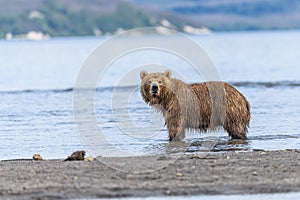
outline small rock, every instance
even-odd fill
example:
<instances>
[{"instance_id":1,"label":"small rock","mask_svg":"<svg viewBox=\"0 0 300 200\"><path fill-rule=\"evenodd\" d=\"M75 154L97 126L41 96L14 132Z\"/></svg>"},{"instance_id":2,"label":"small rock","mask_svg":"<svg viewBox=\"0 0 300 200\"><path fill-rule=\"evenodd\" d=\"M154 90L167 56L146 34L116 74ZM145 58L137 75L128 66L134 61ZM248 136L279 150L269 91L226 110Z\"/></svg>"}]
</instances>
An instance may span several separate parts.
<instances>
[{"instance_id":1,"label":"small rock","mask_svg":"<svg viewBox=\"0 0 300 200\"><path fill-rule=\"evenodd\" d=\"M166 195L170 195L171 193L171 191L170 190L166 190L165 194L166 192Z\"/></svg>"},{"instance_id":2,"label":"small rock","mask_svg":"<svg viewBox=\"0 0 300 200\"><path fill-rule=\"evenodd\" d=\"M77 152L73 152L71 156L70 156L66 159L63 161L75 161L84 160L85 152L86 151L75 151Z\"/></svg>"},{"instance_id":3,"label":"small rock","mask_svg":"<svg viewBox=\"0 0 300 200\"><path fill-rule=\"evenodd\" d=\"M161 156L156 160L160 161L164 161L169 160L172 158L165 156Z\"/></svg>"},{"instance_id":4,"label":"small rock","mask_svg":"<svg viewBox=\"0 0 300 200\"><path fill-rule=\"evenodd\" d=\"M201 158L200 155L194 154L189 157L191 159L200 159Z\"/></svg>"},{"instance_id":5,"label":"small rock","mask_svg":"<svg viewBox=\"0 0 300 200\"><path fill-rule=\"evenodd\" d=\"M254 153L256 151L261 152L265 152L265 150L263 149L253 149Z\"/></svg>"},{"instance_id":6,"label":"small rock","mask_svg":"<svg viewBox=\"0 0 300 200\"><path fill-rule=\"evenodd\" d=\"M255 170L252 174L255 176L259 175L258 174Z\"/></svg>"},{"instance_id":7,"label":"small rock","mask_svg":"<svg viewBox=\"0 0 300 200\"><path fill-rule=\"evenodd\" d=\"M33 158L34 161L43 160L41 155L39 154L35 154L34 153Z\"/></svg>"},{"instance_id":8,"label":"small rock","mask_svg":"<svg viewBox=\"0 0 300 200\"><path fill-rule=\"evenodd\" d=\"M90 162L90 161L94 161L95 159L95 158L90 156L90 157L85 158L84 160Z\"/></svg>"},{"instance_id":9,"label":"small rock","mask_svg":"<svg viewBox=\"0 0 300 200\"><path fill-rule=\"evenodd\" d=\"M181 177L182 175L182 173L178 173L180 172L176 173L176 177Z\"/></svg>"}]
</instances>

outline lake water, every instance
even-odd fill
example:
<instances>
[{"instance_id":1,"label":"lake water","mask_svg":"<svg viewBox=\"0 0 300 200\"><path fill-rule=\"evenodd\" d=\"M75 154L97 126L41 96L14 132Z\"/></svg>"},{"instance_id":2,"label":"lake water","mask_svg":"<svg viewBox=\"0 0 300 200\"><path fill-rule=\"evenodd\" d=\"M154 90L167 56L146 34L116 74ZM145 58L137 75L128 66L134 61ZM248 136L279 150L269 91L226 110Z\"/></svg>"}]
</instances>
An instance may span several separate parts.
<instances>
[{"instance_id":1,"label":"lake water","mask_svg":"<svg viewBox=\"0 0 300 200\"><path fill-rule=\"evenodd\" d=\"M107 38L100 37L76 37L72 38L55 38L43 41L10 41L0 40L0 159L29 158L35 153L40 153L45 159L58 158L63 158L76 150L86 149L87 145L78 133L73 111L73 88L81 66L92 50ZM247 142L242 144L230 141L225 132L204 134L196 133L187 133L187 137L182 146L172 150L175 153L180 153L216 151L263 149L267 150L282 149L292 149L300 147L300 44L300 31L281 31L279 32L249 32L215 33L210 35L196 36L189 36L204 48L215 64L223 80L232 83L246 96L250 103L252 117ZM134 85L135 91L132 96L127 108L117 108L117 111L129 113L131 119L113 119L111 107L112 80L118 80L127 69L120 67L124 65L130 65L134 63L131 57L124 57L114 63L115 67L110 70L104 78L105 86L98 89L96 93L96 101L95 105L97 121L108 141L107 148L113 146L131 154L138 152L143 155L161 153L168 151L166 147L168 143L167 129L162 126L155 134L145 138L133 137L137 133L143 133L145 124L149 123L149 107L144 104L139 94L138 87ZM183 63L177 58L172 59L162 56L156 52L149 51L146 60L154 60L158 59L157 64L163 59L166 64L179 73L187 80L193 82L199 80L191 71L183 67ZM132 120L139 126L129 135L125 134L117 124L119 120ZM128 87L123 87L119 90L125 93ZM204 145L213 141L214 145L208 147ZM135 57L141 57L138 51Z\"/></svg>"},{"instance_id":2,"label":"lake water","mask_svg":"<svg viewBox=\"0 0 300 200\"><path fill-rule=\"evenodd\" d=\"M300 196L300 193L277 193L275 194L258 194L238 195L207 195L187 196L169 196L171 197L166 196L162 198L163 197L152 197L132 198L111 198L109 199L115 200L119 200L123 199L130 200L144 200L142 199L149 200L158 200L162 199L169 200L216 200L214 199L223 200L252 200L269 199L278 200L282 199L291 200L298 200Z\"/></svg>"}]
</instances>

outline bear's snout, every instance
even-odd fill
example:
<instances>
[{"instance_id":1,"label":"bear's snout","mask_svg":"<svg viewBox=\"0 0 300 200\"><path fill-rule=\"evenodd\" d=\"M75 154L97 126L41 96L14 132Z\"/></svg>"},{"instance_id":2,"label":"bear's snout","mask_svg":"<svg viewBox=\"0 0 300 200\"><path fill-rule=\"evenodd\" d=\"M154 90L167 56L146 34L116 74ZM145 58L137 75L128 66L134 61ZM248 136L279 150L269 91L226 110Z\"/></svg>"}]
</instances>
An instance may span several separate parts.
<instances>
[{"instance_id":1,"label":"bear's snout","mask_svg":"<svg viewBox=\"0 0 300 200\"><path fill-rule=\"evenodd\" d=\"M157 83L152 83L151 86L150 91L151 89L151 94L158 94L158 88L159 90L158 85Z\"/></svg>"}]
</instances>

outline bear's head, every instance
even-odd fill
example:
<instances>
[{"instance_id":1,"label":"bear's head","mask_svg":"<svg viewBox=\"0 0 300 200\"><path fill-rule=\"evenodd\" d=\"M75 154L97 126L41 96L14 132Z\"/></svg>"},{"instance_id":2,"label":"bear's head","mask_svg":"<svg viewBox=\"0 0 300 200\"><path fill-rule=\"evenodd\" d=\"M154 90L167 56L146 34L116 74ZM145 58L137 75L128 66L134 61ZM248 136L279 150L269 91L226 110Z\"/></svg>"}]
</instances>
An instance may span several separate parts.
<instances>
[{"instance_id":1,"label":"bear's head","mask_svg":"<svg viewBox=\"0 0 300 200\"><path fill-rule=\"evenodd\" d=\"M151 104L149 105L161 104L168 97L170 92L171 80L170 81L171 75L171 70L167 70L163 73L149 73L146 71L142 71L140 72L141 84L141 93L145 102Z\"/></svg>"}]
</instances>

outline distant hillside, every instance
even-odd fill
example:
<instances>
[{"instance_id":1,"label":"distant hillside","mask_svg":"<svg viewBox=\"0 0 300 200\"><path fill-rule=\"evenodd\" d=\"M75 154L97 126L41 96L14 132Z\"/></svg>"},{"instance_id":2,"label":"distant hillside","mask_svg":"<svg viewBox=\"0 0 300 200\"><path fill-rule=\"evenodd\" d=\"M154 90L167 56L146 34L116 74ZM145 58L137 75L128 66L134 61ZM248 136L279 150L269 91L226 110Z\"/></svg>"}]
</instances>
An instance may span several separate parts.
<instances>
[{"instance_id":1,"label":"distant hillside","mask_svg":"<svg viewBox=\"0 0 300 200\"><path fill-rule=\"evenodd\" d=\"M148 7L162 11L172 12L178 14L216 31L233 30L246 30L269 29L300 29L300 0L183 0L162 0L164 1L156 0L129 0L141 6Z\"/></svg>"},{"instance_id":2,"label":"distant hillside","mask_svg":"<svg viewBox=\"0 0 300 200\"><path fill-rule=\"evenodd\" d=\"M0 37L12 37L18 35L26 34L31 31L38 32L52 36L87 35L111 34L123 30L140 27L161 26L161 25L181 31L186 24L194 26L198 26L198 24L193 22L189 23L190 20L187 20L182 17L177 17L176 14L165 13L165 11L154 11L136 6L128 1L114 0L0 0Z\"/></svg>"},{"instance_id":3,"label":"distant hillside","mask_svg":"<svg viewBox=\"0 0 300 200\"><path fill-rule=\"evenodd\" d=\"M7 37L7 38L22 37L30 32L33 37L45 34L50 36L93 35L112 34L123 30L140 27L158 26L162 26L189 33L207 33L210 29L214 31L241 30L278 29L300 29L300 0L0 0L0 38Z\"/></svg>"}]
</instances>

